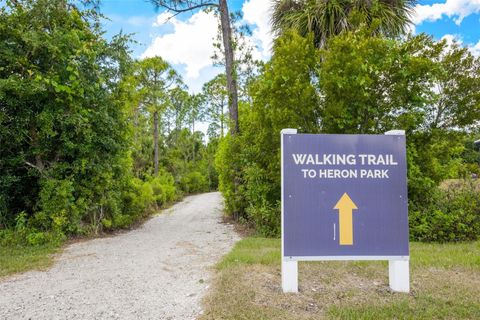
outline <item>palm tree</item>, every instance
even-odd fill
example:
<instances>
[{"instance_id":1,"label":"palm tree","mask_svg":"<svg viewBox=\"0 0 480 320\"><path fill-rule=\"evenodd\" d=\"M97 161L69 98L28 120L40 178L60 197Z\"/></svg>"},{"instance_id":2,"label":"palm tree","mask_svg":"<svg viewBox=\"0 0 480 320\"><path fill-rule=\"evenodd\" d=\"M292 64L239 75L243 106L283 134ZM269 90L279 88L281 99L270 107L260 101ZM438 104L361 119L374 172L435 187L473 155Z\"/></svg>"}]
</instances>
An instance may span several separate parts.
<instances>
[{"instance_id":1,"label":"palm tree","mask_svg":"<svg viewBox=\"0 0 480 320\"><path fill-rule=\"evenodd\" d=\"M304 36L313 32L315 45L318 47L324 47L329 38L340 33L345 30L351 30L357 25L352 17L353 13L364 22L371 26L373 23L376 32L390 37L394 37L405 33L408 25L411 22L410 17L417 0L274 0L273 8L272 21L273 30L277 36L290 29L296 30L300 34Z\"/></svg>"}]
</instances>

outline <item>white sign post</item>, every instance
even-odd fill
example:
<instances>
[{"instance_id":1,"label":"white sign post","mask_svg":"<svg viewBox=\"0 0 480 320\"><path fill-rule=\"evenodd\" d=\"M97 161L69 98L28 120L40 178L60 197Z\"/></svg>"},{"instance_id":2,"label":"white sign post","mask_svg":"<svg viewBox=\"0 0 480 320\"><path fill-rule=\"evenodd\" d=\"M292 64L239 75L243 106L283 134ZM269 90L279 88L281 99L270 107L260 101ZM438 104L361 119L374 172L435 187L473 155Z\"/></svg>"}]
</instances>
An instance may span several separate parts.
<instances>
[{"instance_id":1,"label":"white sign post","mask_svg":"<svg viewBox=\"0 0 480 320\"><path fill-rule=\"evenodd\" d=\"M284 134L297 134L297 129L283 129L281 132L281 198L281 243L282 259L281 263L282 277L282 288L284 293L290 292L294 293L298 292L298 261L294 260L287 260L284 254L284 190L284 156L283 152L284 140Z\"/></svg>"},{"instance_id":2,"label":"white sign post","mask_svg":"<svg viewBox=\"0 0 480 320\"><path fill-rule=\"evenodd\" d=\"M410 289L409 270L409 256L406 260L389 260L389 285L391 290L397 292L402 292L409 293ZM396 135L405 136L405 130L393 130L385 133L385 135Z\"/></svg>"}]
</instances>

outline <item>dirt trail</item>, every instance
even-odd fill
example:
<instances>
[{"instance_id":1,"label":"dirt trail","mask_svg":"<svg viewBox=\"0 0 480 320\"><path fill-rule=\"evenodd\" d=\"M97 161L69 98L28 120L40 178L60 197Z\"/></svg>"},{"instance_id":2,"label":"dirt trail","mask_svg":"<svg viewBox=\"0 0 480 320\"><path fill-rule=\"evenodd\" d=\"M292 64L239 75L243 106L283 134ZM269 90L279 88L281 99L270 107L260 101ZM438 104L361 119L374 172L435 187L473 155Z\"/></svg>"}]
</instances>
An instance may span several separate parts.
<instances>
[{"instance_id":1,"label":"dirt trail","mask_svg":"<svg viewBox=\"0 0 480 320\"><path fill-rule=\"evenodd\" d=\"M238 235L234 232L232 226L221 223L222 198L218 192L188 197L182 202L150 220L139 229L113 237L93 240L74 244L66 248L52 268L46 272L34 271L11 277L0 281L0 319L195 319L201 312L200 300L208 288L213 266L232 246L238 239Z\"/></svg>"}]
</instances>

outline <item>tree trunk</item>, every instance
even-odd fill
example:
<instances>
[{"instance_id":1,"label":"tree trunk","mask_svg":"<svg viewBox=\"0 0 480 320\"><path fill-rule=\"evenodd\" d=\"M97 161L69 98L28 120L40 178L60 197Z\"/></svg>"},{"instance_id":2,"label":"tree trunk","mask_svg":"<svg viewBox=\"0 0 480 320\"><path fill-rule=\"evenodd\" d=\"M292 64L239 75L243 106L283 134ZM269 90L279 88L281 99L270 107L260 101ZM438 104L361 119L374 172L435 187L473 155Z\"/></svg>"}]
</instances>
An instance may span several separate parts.
<instances>
[{"instance_id":1,"label":"tree trunk","mask_svg":"<svg viewBox=\"0 0 480 320\"><path fill-rule=\"evenodd\" d=\"M232 35L229 12L228 11L227 0L219 0L219 8L221 21L222 35L225 53L225 61L227 84L230 126L230 132L232 136L236 136L239 132L238 105L238 93L236 76L234 62L234 56L232 42ZM235 174L233 181L235 198L239 198L239 191L238 191L240 183L238 175ZM238 208L234 205L233 212L233 216L234 220L238 221L240 216ZM237 173L239 168L234 168L236 173Z\"/></svg>"},{"instance_id":2,"label":"tree trunk","mask_svg":"<svg viewBox=\"0 0 480 320\"><path fill-rule=\"evenodd\" d=\"M224 126L223 111L223 107L222 110L222 114L220 118L220 123L221 131L220 135L221 133L221 138L223 138L224 134Z\"/></svg>"},{"instance_id":3,"label":"tree trunk","mask_svg":"<svg viewBox=\"0 0 480 320\"><path fill-rule=\"evenodd\" d=\"M195 121L193 118L192 123L192 145L193 143L192 150L192 157L194 163L195 161L195 141L194 137L195 129Z\"/></svg>"},{"instance_id":4,"label":"tree trunk","mask_svg":"<svg viewBox=\"0 0 480 320\"><path fill-rule=\"evenodd\" d=\"M218 113L218 118L220 121L220 134L222 139L224 137L225 125L225 111L224 113L225 100L222 99L221 105L220 106L220 110L218 110L217 115Z\"/></svg>"},{"instance_id":5,"label":"tree trunk","mask_svg":"<svg viewBox=\"0 0 480 320\"><path fill-rule=\"evenodd\" d=\"M238 110L238 93L234 62L234 58L232 42L232 34L230 22L230 18L227 4L227 0L219 0L219 7L224 48L227 84L227 88L229 97L228 101L231 126L230 130L232 135L239 133Z\"/></svg>"},{"instance_id":6,"label":"tree trunk","mask_svg":"<svg viewBox=\"0 0 480 320\"><path fill-rule=\"evenodd\" d=\"M154 121L154 175L157 176L159 171L159 141L158 122L158 113L156 110L153 115Z\"/></svg>"}]
</instances>

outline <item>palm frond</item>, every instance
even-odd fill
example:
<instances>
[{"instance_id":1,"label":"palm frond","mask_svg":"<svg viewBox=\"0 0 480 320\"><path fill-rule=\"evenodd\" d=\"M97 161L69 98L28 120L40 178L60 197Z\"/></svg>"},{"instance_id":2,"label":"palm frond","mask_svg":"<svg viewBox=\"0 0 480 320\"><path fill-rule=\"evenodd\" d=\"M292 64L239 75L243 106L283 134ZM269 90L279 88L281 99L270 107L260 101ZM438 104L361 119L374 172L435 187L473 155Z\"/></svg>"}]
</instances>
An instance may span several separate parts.
<instances>
[{"instance_id":1,"label":"palm frond","mask_svg":"<svg viewBox=\"0 0 480 320\"><path fill-rule=\"evenodd\" d=\"M411 23L411 18L416 0L273 0L272 28L277 37L289 29L293 29L302 35L313 33L316 46L323 47L329 38L340 33L345 30L350 30L358 25L352 24L351 17L354 12L362 17L362 22L370 26L375 25L377 33L390 37L395 37L405 33L407 29L408 24Z\"/></svg>"}]
</instances>

